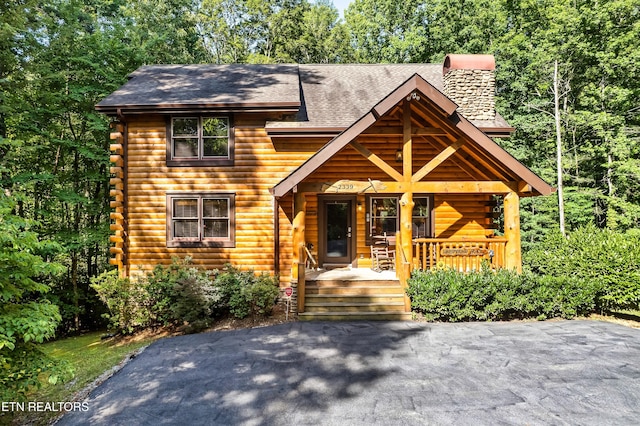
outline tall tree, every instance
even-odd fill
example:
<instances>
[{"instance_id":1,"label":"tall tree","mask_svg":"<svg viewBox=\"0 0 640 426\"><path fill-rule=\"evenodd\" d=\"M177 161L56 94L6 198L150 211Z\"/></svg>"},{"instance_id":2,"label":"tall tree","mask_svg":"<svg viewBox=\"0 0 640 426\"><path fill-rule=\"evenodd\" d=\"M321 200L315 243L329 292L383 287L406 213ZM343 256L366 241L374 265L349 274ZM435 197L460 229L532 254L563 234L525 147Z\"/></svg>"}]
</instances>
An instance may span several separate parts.
<instances>
[{"instance_id":1,"label":"tall tree","mask_svg":"<svg viewBox=\"0 0 640 426\"><path fill-rule=\"evenodd\" d=\"M5 194L5 188L0 188L0 226L3 230L0 234L0 397L4 401L15 401L23 398L30 387L38 386L41 373L48 373L52 383L69 376L70 372L67 365L51 358L40 351L38 344L54 336L57 324L61 319L58 307L42 297L50 288L41 282L46 275L60 273L61 265L47 261L48 257L54 255L57 249L50 241L41 241L31 228L36 224L14 214L16 199Z\"/></svg>"},{"instance_id":2,"label":"tall tree","mask_svg":"<svg viewBox=\"0 0 640 426\"><path fill-rule=\"evenodd\" d=\"M558 63L557 59L554 63L553 88L554 102L554 119L556 135L556 158L557 166L556 170L557 174L557 190L558 200L559 222L560 233L564 236L566 235L565 226L563 179L562 156L562 135L561 128L560 105L560 88L558 72Z\"/></svg>"},{"instance_id":3,"label":"tall tree","mask_svg":"<svg viewBox=\"0 0 640 426\"><path fill-rule=\"evenodd\" d=\"M301 63L344 63L353 61L353 53L349 44L349 39L347 29L340 21L337 9L327 0L320 0L310 6L309 10L305 11L300 25L301 33L297 43L295 61Z\"/></svg>"},{"instance_id":4,"label":"tall tree","mask_svg":"<svg viewBox=\"0 0 640 426\"><path fill-rule=\"evenodd\" d=\"M126 29L125 40L133 46L135 55L139 62L146 64L171 63L198 63L210 61L198 26L198 6L200 2L196 0L139 0L132 2L123 2L118 11L124 19L123 23ZM107 0L95 0L102 1L108 4ZM118 17L112 15L111 20Z\"/></svg>"},{"instance_id":5,"label":"tall tree","mask_svg":"<svg viewBox=\"0 0 640 426\"><path fill-rule=\"evenodd\" d=\"M346 10L345 18L347 27L351 35L352 43L355 47L355 58L358 63L393 63L414 62L429 56L429 41L427 35L425 12L426 7L424 3L418 0L412 0L401 2L390 0L355 0Z\"/></svg>"}]
</instances>

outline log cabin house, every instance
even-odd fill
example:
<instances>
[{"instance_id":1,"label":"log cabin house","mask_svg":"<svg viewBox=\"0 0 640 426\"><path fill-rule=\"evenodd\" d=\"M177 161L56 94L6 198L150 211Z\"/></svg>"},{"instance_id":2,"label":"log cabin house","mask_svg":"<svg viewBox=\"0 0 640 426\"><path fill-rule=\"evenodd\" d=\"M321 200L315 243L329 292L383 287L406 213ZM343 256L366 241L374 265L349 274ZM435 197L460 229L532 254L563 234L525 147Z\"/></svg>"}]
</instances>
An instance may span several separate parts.
<instances>
[{"instance_id":1,"label":"log cabin house","mask_svg":"<svg viewBox=\"0 0 640 426\"><path fill-rule=\"evenodd\" d=\"M299 318L407 318L411 309L402 289L412 270L447 265L464 271L478 268L483 259L493 266L520 270L519 197L551 194L554 189L491 139L509 136L514 130L495 110L495 61L492 55L448 55L442 64L348 65L158 65L141 67L130 75L129 81L98 104L97 110L112 117L112 263L117 265L122 276L134 277L175 256L191 256L195 264L207 268L222 268L226 263L278 275L282 288L292 287ZM346 273L323 280L316 270L339 269ZM390 252L383 266L371 248L383 247ZM495 231L499 208L504 219L503 234Z\"/></svg>"}]
</instances>

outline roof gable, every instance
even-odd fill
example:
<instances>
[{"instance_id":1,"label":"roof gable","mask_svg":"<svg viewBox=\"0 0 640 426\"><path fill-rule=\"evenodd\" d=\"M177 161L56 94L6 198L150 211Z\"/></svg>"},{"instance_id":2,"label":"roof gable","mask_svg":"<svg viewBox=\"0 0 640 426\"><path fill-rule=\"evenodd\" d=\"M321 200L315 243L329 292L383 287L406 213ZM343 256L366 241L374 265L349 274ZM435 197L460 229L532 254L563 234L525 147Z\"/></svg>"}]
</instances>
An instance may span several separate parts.
<instances>
[{"instance_id":1,"label":"roof gable","mask_svg":"<svg viewBox=\"0 0 640 426\"><path fill-rule=\"evenodd\" d=\"M537 193L546 194L553 192L553 188L514 158L470 122L457 112L457 105L431 84L418 74L414 75L389 93L350 126L324 146L315 154L272 189L273 194L277 197L281 197L290 191L331 158L377 122L379 118L401 105L405 99L424 97L431 109L435 111L441 122L452 133L457 133L474 145L474 149L486 155L502 169L524 181ZM391 170L390 176L395 176Z\"/></svg>"}]
</instances>

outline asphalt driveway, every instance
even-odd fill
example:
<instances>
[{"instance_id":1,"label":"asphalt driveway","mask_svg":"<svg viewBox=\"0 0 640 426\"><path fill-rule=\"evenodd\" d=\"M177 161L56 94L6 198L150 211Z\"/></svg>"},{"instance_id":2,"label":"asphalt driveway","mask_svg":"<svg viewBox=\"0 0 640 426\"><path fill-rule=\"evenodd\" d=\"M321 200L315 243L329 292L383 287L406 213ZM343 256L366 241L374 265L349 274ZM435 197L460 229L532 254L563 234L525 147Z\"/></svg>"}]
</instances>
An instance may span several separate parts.
<instances>
[{"instance_id":1,"label":"asphalt driveway","mask_svg":"<svg viewBox=\"0 0 640 426\"><path fill-rule=\"evenodd\" d=\"M549 425L636 425L640 423L640 330L609 323L592 321L431 324L408 322L297 322L255 329L215 332L166 339L156 342L93 392L87 400L88 411L67 413L60 421L61 425L336 425L441 425Z\"/></svg>"}]
</instances>

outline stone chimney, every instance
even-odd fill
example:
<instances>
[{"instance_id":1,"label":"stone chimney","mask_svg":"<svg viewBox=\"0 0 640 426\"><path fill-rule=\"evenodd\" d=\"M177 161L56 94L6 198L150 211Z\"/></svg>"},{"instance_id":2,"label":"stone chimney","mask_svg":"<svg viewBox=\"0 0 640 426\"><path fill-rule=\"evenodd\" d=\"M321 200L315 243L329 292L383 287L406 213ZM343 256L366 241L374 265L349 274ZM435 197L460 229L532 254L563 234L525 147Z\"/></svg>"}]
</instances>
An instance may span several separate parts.
<instances>
[{"instance_id":1,"label":"stone chimney","mask_svg":"<svg viewBox=\"0 0 640 426\"><path fill-rule=\"evenodd\" d=\"M448 54L443 63L444 86L444 93L459 106L458 111L466 118L470 120L495 120L495 60L493 55L478 55Z\"/></svg>"}]
</instances>

